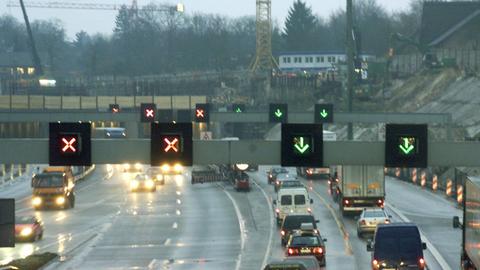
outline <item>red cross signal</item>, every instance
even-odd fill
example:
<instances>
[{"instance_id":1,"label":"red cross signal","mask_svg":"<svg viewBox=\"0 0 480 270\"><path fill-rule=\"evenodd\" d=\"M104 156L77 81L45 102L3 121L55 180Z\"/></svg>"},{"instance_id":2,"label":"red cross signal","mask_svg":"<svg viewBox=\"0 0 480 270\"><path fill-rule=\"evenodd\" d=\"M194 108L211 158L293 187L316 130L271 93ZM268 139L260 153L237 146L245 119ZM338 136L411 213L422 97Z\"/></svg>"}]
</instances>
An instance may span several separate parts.
<instances>
[{"instance_id":1,"label":"red cross signal","mask_svg":"<svg viewBox=\"0 0 480 270\"><path fill-rule=\"evenodd\" d=\"M119 111L119 109L118 108L114 108L112 109L113 113L118 113Z\"/></svg>"},{"instance_id":2,"label":"red cross signal","mask_svg":"<svg viewBox=\"0 0 480 270\"><path fill-rule=\"evenodd\" d=\"M199 118L204 118L204 110L200 109L197 109L196 112L196 117Z\"/></svg>"},{"instance_id":3,"label":"red cross signal","mask_svg":"<svg viewBox=\"0 0 480 270\"><path fill-rule=\"evenodd\" d=\"M175 152L175 153L179 152L179 146L180 142L178 138L178 137L169 138L165 137L163 140L165 144L164 145L164 152L168 153L171 152Z\"/></svg>"},{"instance_id":4,"label":"red cross signal","mask_svg":"<svg viewBox=\"0 0 480 270\"><path fill-rule=\"evenodd\" d=\"M145 116L149 118L153 118L154 116L154 109L147 109L149 108L145 109Z\"/></svg>"},{"instance_id":5,"label":"red cross signal","mask_svg":"<svg viewBox=\"0 0 480 270\"><path fill-rule=\"evenodd\" d=\"M77 153L79 149L78 148L78 140L76 136L68 135L70 136L62 136L60 139L61 146L60 151L61 149L62 153L70 154Z\"/></svg>"}]
</instances>

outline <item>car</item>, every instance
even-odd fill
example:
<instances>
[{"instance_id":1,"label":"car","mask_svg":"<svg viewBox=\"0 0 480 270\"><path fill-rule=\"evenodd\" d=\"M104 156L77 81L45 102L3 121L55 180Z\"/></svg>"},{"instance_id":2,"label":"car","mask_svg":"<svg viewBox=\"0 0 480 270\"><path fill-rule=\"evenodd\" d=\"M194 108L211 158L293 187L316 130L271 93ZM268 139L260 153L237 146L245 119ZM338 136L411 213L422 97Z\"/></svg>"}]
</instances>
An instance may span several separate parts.
<instances>
[{"instance_id":1,"label":"car","mask_svg":"<svg viewBox=\"0 0 480 270\"><path fill-rule=\"evenodd\" d=\"M160 167L163 175L176 175L183 174L184 170L183 166L180 164L178 163L173 165L165 164Z\"/></svg>"},{"instance_id":2,"label":"car","mask_svg":"<svg viewBox=\"0 0 480 270\"><path fill-rule=\"evenodd\" d=\"M375 230L378 224L389 224L391 221L391 216L387 214L383 208L365 208L360 215L357 220L357 234L360 238L366 233L374 233Z\"/></svg>"},{"instance_id":3,"label":"car","mask_svg":"<svg viewBox=\"0 0 480 270\"><path fill-rule=\"evenodd\" d=\"M144 174L138 174L135 178L130 181L130 189L132 192L141 191L148 191L152 192L156 191L156 185L155 183L148 175Z\"/></svg>"},{"instance_id":4,"label":"car","mask_svg":"<svg viewBox=\"0 0 480 270\"><path fill-rule=\"evenodd\" d=\"M426 263L424 257L423 251L427 248L426 243L423 243L417 226L412 223L393 223L389 224L379 224L376 229L374 235L373 240L369 240L367 246L367 251L371 252L371 262L372 270L403 269L415 269L424 270Z\"/></svg>"},{"instance_id":5,"label":"car","mask_svg":"<svg viewBox=\"0 0 480 270\"><path fill-rule=\"evenodd\" d=\"M233 182L234 188L238 191L242 191L240 190L246 191L250 191L250 183L248 174L242 171L235 171L233 175Z\"/></svg>"},{"instance_id":6,"label":"car","mask_svg":"<svg viewBox=\"0 0 480 270\"><path fill-rule=\"evenodd\" d=\"M316 257L312 256L289 256L291 257L287 257L282 261L290 263L300 263L304 265L307 270L319 270L322 268L321 267Z\"/></svg>"},{"instance_id":7,"label":"car","mask_svg":"<svg viewBox=\"0 0 480 270\"><path fill-rule=\"evenodd\" d=\"M277 261L271 262L264 267L263 270L307 270L303 263L299 262L291 262L283 260L284 261Z\"/></svg>"},{"instance_id":8,"label":"car","mask_svg":"<svg viewBox=\"0 0 480 270\"><path fill-rule=\"evenodd\" d=\"M279 188L280 190L281 182L286 181L297 180L296 176L290 175L292 174L285 173L281 173L276 176L274 184L274 188L275 192L278 192Z\"/></svg>"},{"instance_id":9,"label":"car","mask_svg":"<svg viewBox=\"0 0 480 270\"><path fill-rule=\"evenodd\" d=\"M302 231L296 231L290 235L289 239L286 246L286 253L285 251L287 257L294 256L314 256L317 260L321 266L326 266L326 261L325 256L326 252L325 243L328 239L323 239L319 233L306 232Z\"/></svg>"},{"instance_id":10,"label":"car","mask_svg":"<svg viewBox=\"0 0 480 270\"><path fill-rule=\"evenodd\" d=\"M165 177L162 172L162 169L159 167L152 167L148 168L146 173L151 179L155 181L156 184L163 185L165 184Z\"/></svg>"},{"instance_id":11,"label":"car","mask_svg":"<svg viewBox=\"0 0 480 270\"><path fill-rule=\"evenodd\" d=\"M16 216L15 219L15 238L17 242L34 242L42 239L44 231L44 225L39 219L34 216Z\"/></svg>"},{"instance_id":12,"label":"car","mask_svg":"<svg viewBox=\"0 0 480 270\"><path fill-rule=\"evenodd\" d=\"M294 231L301 230L303 224L303 229L311 231L313 233L320 233L317 229L317 223L320 221L315 219L313 215L287 215L283 220L280 228L281 240L282 245L286 244L290 236ZM311 228L305 228L307 224L311 224Z\"/></svg>"},{"instance_id":13,"label":"car","mask_svg":"<svg viewBox=\"0 0 480 270\"><path fill-rule=\"evenodd\" d=\"M277 199L273 200L273 204L276 218L277 220L277 224L281 224L282 220L288 215L299 214L310 215L312 211L313 198L312 200L310 197L306 187L297 187L293 188L284 188L279 190L277 194Z\"/></svg>"},{"instance_id":14,"label":"car","mask_svg":"<svg viewBox=\"0 0 480 270\"><path fill-rule=\"evenodd\" d=\"M268 170L267 172L267 176L268 184L270 184L274 183L278 174L284 173L288 173L288 171L286 168L280 167L273 167Z\"/></svg>"}]
</instances>

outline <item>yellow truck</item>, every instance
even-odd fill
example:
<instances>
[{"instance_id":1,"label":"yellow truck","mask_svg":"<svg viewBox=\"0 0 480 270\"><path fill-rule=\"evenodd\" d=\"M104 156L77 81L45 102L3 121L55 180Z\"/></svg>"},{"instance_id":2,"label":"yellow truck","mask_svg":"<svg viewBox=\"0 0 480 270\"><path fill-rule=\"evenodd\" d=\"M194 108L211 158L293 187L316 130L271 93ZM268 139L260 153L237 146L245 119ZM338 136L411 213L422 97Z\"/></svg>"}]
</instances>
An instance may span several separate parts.
<instances>
[{"instance_id":1,"label":"yellow truck","mask_svg":"<svg viewBox=\"0 0 480 270\"><path fill-rule=\"evenodd\" d=\"M33 175L31 183L31 186L33 190L32 203L35 210L46 208L57 208L62 209L73 208L75 204L75 195L74 191L75 185L75 179L73 174L72 167L46 167L41 173Z\"/></svg>"}]
</instances>

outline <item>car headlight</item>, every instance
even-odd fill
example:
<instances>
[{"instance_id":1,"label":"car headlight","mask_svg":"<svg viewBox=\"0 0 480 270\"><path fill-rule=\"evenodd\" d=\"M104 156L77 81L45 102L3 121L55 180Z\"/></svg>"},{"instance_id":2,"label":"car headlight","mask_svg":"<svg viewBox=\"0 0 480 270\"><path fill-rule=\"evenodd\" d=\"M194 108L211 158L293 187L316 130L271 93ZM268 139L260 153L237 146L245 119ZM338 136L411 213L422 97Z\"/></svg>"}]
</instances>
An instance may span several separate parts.
<instances>
[{"instance_id":1,"label":"car headlight","mask_svg":"<svg viewBox=\"0 0 480 270\"><path fill-rule=\"evenodd\" d=\"M133 190L134 189L138 188L139 184L139 182L135 180L130 182L130 186Z\"/></svg>"},{"instance_id":2,"label":"car headlight","mask_svg":"<svg viewBox=\"0 0 480 270\"><path fill-rule=\"evenodd\" d=\"M31 227L26 227L22 229L20 233L21 236L25 237L31 235L33 231Z\"/></svg>"},{"instance_id":3,"label":"car headlight","mask_svg":"<svg viewBox=\"0 0 480 270\"><path fill-rule=\"evenodd\" d=\"M159 180L162 180L163 179L163 175L159 174L158 173L156 177L158 181Z\"/></svg>"},{"instance_id":4,"label":"car headlight","mask_svg":"<svg viewBox=\"0 0 480 270\"><path fill-rule=\"evenodd\" d=\"M32 199L32 203L34 206L38 206L41 205L42 201L43 200L39 197L35 197Z\"/></svg>"},{"instance_id":5,"label":"car headlight","mask_svg":"<svg viewBox=\"0 0 480 270\"><path fill-rule=\"evenodd\" d=\"M123 168L126 170L130 169L130 164L125 164L124 163Z\"/></svg>"},{"instance_id":6,"label":"car headlight","mask_svg":"<svg viewBox=\"0 0 480 270\"><path fill-rule=\"evenodd\" d=\"M56 204L59 205L63 205L65 202L65 197L61 196L63 197L57 197L56 200Z\"/></svg>"},{"instance_id":7,"label":"car headlight","mask_svg":"<svg viewBox=\"0 0 480 270\"><path fill-rule=\"evenodd\" d=\"M140 168L141 170L142 166L140 163L136 163L135 165L135 169L139 170Z\"/></svg>"},{"instance_id":8,"label":"car headlight","mask_svg":"<svg viewBox=\"0 0 480 270\"><path fill-rule=\"evenodd\" d=\"M145 185L147 188L153 188L155 184L152 180L146 180Z\"/></svg>"},{"instance_id":9,"label":"car headlight","mask_svg":"<svg viewBox=\"0 0 480 270\"><path fill-rule=\"evenodd\" d=\"M161 168L163 172L167 172L170 171L170 165L166 164L164 164Z\"/></svg>"},{"instance_id":10,"label":"car headlight","mask_svg":"<svg viewBox=\"0 0 480 270\"><path fill-rule=\"evenodd\" d=\"M183 166L179 164L175 164L174 167L174 171L178 173L182 171L183 167Z\"/></svg>"}]
</instances>

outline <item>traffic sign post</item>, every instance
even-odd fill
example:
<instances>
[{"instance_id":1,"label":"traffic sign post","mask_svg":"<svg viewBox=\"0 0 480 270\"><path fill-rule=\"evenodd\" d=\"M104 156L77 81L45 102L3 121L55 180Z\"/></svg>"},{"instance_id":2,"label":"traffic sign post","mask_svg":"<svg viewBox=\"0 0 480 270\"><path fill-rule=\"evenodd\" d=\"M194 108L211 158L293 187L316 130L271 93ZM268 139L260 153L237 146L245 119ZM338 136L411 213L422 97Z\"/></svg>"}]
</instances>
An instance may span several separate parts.
<instances>
[{"instance_id":1,"label":"traffic sign post","mask_svg":"<svg viewBox=\"0 0 480 270\"><path fill-rule=\"evenodd\" d=\"M151 160L151 166L160 166L166 164L176 164L178 163L184 166L193 166L193 156L192 147L193 143L192 138L192 123L151 123L151 140L150 144L151 148L150 154Z\"/></svg>"},{"instance_id":2,"label":"traffic sign post","mask_svg":"<svg viewBox=\"0 0 480 270\"><path fill-rule=\"evenodd\" d=\"M194 117L195 115L195 121L198 122L209 122L210 117L209 104L205 103L201 104L196 104L195 112Z\"/></svg>"},{"instance_id":3,"label":"traffic sign post","mask_svg":"<svg viewBox=\"0 0 480 270\"><path fill-rule=\"evenodd\" d=\"M269 107L269 119L271 123L287 123L288 121L288 105L286 104L270 104Z\"/></svg>"},{"instance_id":4,"label":"traffic sign post","mask_svg":"<svg viewBox=\"0 0 480 270\"><path fill-rule=\"evenodd\" d=\"M52 166L92 166L91 157L91 123L50 123L49 128L49 164Z\"/></svg>"},{"instance_id":5,"label":"traffic sign post","mask_svg":"<svg viewBox=\"0 0 480 270\"><path fill-rule=\"evenodd\" d=\"M109 104L109 108L112 113L118 113L120 112L120 108L119 104Z\"/></svg>"},{"instance_id":6,"label":"traffic sign post","mask_svg":"<svg viewBox=\"0 0 480 270\"><path fill-rule=\"evenodd\" d=\"M333 115L334 117L333 108L333 104L315 104L315 115L314 120L315 118L315 123L333 123Z\"/></svg>"},{"instance_id":7,"label":"traffic sign post","mask_svg":"<svg viewBox=\"0 0 480 270\"><path fill-rule=\"evenodd\" d=\"M386 124L386 131L385 156L385 167L404 167L423 168L427 167L428 155L428 125L410 125Z\"/></svg>"},{"instance_id":8,"label":"traffic sign post","mask_svg":"<svg viewBox=\"0 0 480 270\"><path fill-rule=\"evenodd\" d=\"M322 125L314 124L282 124L281 145L281 166L298 166L319 167L323 167L323 129Z\"/></svg>"},{"instance_id":9,"label":"traffic sign post","mask_svg":"<svg viewBox=\"0 0 480 270\"><path fill-rule=\"evenodd\" d=\"M6 247L11 248L15 247L15 199L0 199L0 247Z\"/></svg>"},{"instance_id":10,"label":"traffic sign post","mask_svg":"<svg viewBox=\"0 0 480 270\"><path fill-rule=\"evenodd\" d=\"M140 118L141 116L141 122L154 122L156 118L157 110L156 105L153 103L142 103L140 113L141 113Z\"/></svg>"}]
</instances>

